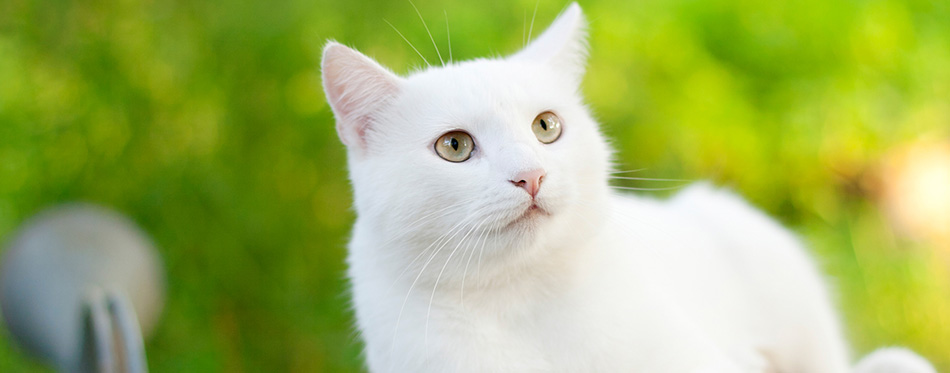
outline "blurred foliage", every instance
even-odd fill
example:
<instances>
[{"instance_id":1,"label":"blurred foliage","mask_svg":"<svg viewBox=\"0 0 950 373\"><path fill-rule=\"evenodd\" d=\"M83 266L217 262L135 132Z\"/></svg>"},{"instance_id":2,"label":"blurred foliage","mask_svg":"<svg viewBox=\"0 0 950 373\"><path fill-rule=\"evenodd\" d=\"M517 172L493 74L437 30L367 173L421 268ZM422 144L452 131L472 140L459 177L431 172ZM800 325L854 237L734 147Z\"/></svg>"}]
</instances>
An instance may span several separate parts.
<instances>
[{"instance_id":1,"label":"blurred foliage","mask_svg":"<svg viewBox=\"0 0 950 373\"><path fill-rule=\"evenodd\" d=\"M438 60L409 2L267 1L6 0L0 3L0 241L6 241L20 223L46 206L74 200L97 202L128 214L154 236L167 266L169 297L158 331L146 346L153 371L359 371L359 345L347 303L344 259L348 228L353 219L343 151L322 94L318 68L321 47L329 37L356 47L402 74L423 65L416 54L383 20L391 22L432 61ZM950 139L950 3L945 1L843 0L756 1L748 0L582 1L591 25L591 57L584 92L618 151L618 162L623 169L649 168L641 176L711 179L734 188L802 234L812 246L835 291L857 357L881 345L907 345L927 356L944 372L950 369L950 242L907 238L894 229L876 201L874 169L892 149L923 139ZM450 27L455 60L510 53L520 48L535 5L534 1L416 2L445 53L445 16ZM15 348L5 331L0 331L0 372L44 369ZM532 29L536 36L566 4L541 2Z\"/></svg>"}]
</instances>

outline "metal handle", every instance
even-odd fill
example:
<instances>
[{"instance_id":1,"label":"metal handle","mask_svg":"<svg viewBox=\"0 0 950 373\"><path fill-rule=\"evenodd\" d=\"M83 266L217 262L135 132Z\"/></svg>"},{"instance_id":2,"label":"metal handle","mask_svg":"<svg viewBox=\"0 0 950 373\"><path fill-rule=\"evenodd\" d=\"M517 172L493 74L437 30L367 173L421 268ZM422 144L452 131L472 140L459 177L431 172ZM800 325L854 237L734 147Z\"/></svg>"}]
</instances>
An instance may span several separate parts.
<instances>
[{"instance_id":1,"label":"metal handle","mask_svg":"<svg viewBox=\"0 0 950 373\"><path fill-rule=\"evenodd\" d=\"M136 315L125 296L118 290L106 292L97 287L92 287L84 299L83 326L83 345L81 371L86 372L111 373L147 373L147 367L143 341Z\"/></svg>"}]
</instances>

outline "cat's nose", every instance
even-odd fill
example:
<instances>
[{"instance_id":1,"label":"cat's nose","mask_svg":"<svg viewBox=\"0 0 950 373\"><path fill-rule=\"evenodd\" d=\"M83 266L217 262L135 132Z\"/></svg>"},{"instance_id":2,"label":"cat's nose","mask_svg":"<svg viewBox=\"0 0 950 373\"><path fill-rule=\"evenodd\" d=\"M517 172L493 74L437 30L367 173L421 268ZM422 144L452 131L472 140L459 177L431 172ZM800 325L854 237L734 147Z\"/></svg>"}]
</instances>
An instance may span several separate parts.
<instances>
[{"instance_id":1,"label":"cat's nose","mask_svg":"<svg viewBox=\"0 0 950 373\"><path fill-rule=\"evenodd\" d=\"M534 198L537 194L544 177L546 174L543 169L533 169L535 170L526 171L518 173L512 180L508 180L514 185L524 189Z\"/></svg>"}]
</instances>

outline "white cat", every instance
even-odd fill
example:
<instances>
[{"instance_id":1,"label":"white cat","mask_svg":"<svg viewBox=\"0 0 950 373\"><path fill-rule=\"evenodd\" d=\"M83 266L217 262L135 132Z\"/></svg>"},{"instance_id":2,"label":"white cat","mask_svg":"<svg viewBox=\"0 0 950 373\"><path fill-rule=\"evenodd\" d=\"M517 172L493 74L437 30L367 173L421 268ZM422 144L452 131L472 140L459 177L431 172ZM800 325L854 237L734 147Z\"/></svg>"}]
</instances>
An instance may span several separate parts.
<instances>
[{"instance_id":1,"label":"white cat","mask_svg":"<svg viewBox=\"0 0 950 373\"><path fill-rule=\"evenodd\" d=\"M580 7L572 3L540 37L514 56L447 64L401 78L358 52L331 41L325 48L322 69L325 93L337 119L338 134L347 147L357 215L348 257L353 299L370 371L384 372L849 372L849 357L840 326L819 272L793 235L731 193L699 183L666 202L616 193L608 185L611 151L578 94L586 60L585 23ZM933 372L929 365L904 364L906 350L881 350L864 370L909 366L907 372Z\"/></svg>"}]
</instances>

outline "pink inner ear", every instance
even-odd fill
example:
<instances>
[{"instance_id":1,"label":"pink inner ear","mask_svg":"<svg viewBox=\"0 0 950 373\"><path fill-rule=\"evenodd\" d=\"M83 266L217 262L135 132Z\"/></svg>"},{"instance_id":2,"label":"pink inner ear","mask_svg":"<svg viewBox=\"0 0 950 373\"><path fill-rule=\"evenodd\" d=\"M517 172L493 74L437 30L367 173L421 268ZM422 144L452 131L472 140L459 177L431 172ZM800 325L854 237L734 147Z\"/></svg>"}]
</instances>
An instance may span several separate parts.
<instances>
[{"instance_id":1,"label":"pink inner ear","mask_svg":"<svg viewBox=\"0 0 950 373\"><path fill-rule=\"evenodd\" d=\"M331 43L325 48L322 69L325 90L328 101L337 119L337 129L342 141L348 146L364 147L365 143L365 136L374 114L394 97L398 90L399 78L369 58L352 49L336 43Z\"/></svg>"},{"instance_id":2,"label":"pink inner ear","mask_svg":"<svg viewBox=\"0 0 950 373\"><path fill-rule=\"evenodd\" d=\"M341 119L337 121L336 129L341 140L346 146L356 146L360 148L365 148L366 144L366 131L370 118L366 117L352 119L349 124L345 124Z\"/></svg>"}]
</instances>

